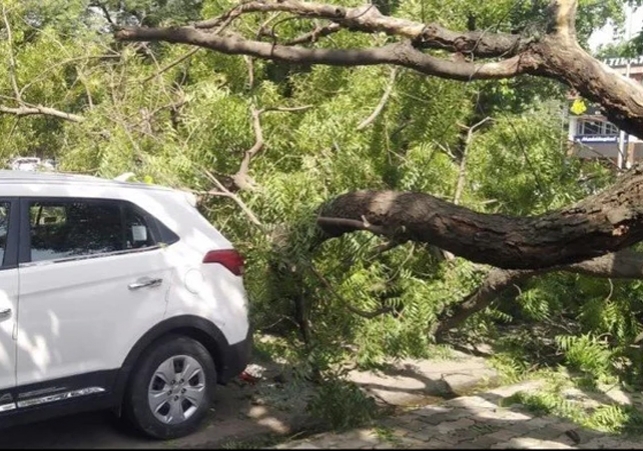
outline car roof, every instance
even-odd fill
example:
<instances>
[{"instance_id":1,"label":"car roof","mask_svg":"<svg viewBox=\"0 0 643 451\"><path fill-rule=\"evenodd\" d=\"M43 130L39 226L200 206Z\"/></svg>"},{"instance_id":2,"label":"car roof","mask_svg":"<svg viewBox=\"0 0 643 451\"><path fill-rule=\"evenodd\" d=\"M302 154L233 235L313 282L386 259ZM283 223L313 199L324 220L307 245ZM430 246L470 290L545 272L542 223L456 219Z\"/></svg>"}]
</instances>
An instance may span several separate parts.
<instances>
[{"instance_id":1,"label":"car roof","mask_svg":"<svg viewBox=\"0 0 643 451\"><path fill-rule=\"evenodd\" d=\"M25 183L34 184L71 184L88 185L86 184L96 185L111 186L117 188L158 189L156 190L171 190L171 188L163 187L162 186L136 182L127 182L102 178L93 176L58 172L48 172L26 171L0 169L0 185L5 184L21 184Z\"/></svg>"}]
</instances>

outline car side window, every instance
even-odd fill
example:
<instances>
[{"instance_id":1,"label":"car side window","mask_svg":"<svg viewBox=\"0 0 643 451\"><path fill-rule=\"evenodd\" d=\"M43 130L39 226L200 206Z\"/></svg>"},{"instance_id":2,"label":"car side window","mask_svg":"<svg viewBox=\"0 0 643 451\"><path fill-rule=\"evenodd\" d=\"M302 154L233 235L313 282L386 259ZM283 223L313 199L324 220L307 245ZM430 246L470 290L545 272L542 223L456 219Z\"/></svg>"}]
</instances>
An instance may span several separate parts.
<instances>
[{"instance_id":1,"label":"car side window","mask_svg":"<svg viewBox=\"0 0 643 451\"><path fill-rule=\"evenodd\" d=\"M124 208L126 244L125 242L126 249L137 249L155 246L157 242L154 238L150 222L151 222L145 214L137 209L132 205L126 204Z\"/></svg>"},{"instance_id":2,"label":"car side window","mask_svg":"<svg viewBox=\"0 0 643 451\"><path fill-rule=\"evenodd\" d=\"M74 200L72 201L47 201L31 202L29 206L31 246L31 262L78 257L123 250L125 240L119 202L113 201Z\"/></svg>"},{"instance_id":3,"label":"car side window","mask_svg":"<svg viewBox=\"0 0 643 451\"><path fill-rule=\"evenodd\" d=\"M9 227L9 223L10 205L8 202L0 202L0 267L4 261L4 257L7 244L7 239Z\"/></svg>"}]
</instances>

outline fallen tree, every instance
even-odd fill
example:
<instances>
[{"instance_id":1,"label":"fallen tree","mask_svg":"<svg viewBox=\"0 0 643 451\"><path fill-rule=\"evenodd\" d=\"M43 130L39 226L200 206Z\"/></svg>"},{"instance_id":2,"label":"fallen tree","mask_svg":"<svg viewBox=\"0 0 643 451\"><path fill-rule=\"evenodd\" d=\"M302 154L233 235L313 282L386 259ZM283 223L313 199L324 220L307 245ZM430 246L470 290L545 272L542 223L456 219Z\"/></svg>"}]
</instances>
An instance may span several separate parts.
<instances>
[{"instance_id":1,"label":"fallen tree","mask_svg":"<svg viewBox=\"0 0 643 451\"><path fill-rule=\"evenodd\" d=\"M545 16L521 33L496 33L486 30L453 31L441 26L383 15L373 3L354 8L310 2L265 0L242 2L221 16L184 26L159 28L122 27L114 34L119 41L159 41L192 45L231 55L240 55L295 64L318 64L348 67L385 64L411 69L424 75L463 81L498 79L532 75L556 80L569 86L586 98L602 105L608 119L628 133L643 138L643 87L619 75L586 52L577 42L575 24L578 0L552 0ZM583 272L602 277L642 278L640 255L630 253L627 248L643 240L643 167L635 166L608 189L563 209L532 217L515 217L480 213L424 193L362 191L343 194L324 205L317 220L326 240L352 231L366 230L395 241L416 241L430 244L472 261L497 267L476 291L462 300L455 312L438 327L441 332L487 305L503 288L533 275L556 270ZM314 28L295 39L281 40L273 33L256 33L251 39L231 29L234 22L246 14L286 13L291 20L318 19ZM322 48L314 45L317 41L341 30L357 33L384 33L390 37L385 45L361 48Z\"/></svg>"}]
</instances>

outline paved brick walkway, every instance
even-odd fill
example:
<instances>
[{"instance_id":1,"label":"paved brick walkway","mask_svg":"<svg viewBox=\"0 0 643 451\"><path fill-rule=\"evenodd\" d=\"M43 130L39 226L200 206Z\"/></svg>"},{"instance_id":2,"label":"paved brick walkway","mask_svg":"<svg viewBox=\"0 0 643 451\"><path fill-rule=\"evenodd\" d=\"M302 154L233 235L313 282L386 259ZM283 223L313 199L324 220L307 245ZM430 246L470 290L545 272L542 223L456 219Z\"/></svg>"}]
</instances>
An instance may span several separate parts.
<instances>
[{"instance_id":1,"label":"paved brick walkway","mask_svg":"<svg viewBox=\"0 0 643 451\"><path fill-rule=\"evenodd\" d=\"M325 433L279 445L276 449L404 449L436 449L440 448L459 449L505 449L510 448L533 449L558 449L565 448L588 449L643 449L643 439L599 433L581 428L573 423L554 416L535 416L515 406L510 408L500 407L502 399L520 390L537 389L537 385L520 384L510 387L503 387L480 395L459 397L449 401L416 409L399 416L391 417L378 421L376 425L339 434Z\"/></svg>"}]
</instances>

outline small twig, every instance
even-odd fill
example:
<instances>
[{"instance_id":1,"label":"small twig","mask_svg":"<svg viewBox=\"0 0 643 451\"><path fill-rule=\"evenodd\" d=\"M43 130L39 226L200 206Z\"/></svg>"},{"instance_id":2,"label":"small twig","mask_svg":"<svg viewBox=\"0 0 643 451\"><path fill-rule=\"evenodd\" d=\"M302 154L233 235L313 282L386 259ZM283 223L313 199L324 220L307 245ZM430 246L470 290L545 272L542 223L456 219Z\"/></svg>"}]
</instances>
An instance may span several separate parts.
<instances>
[{"instance_id":1,"label":"small twig","mask_svg":"<svg viewBox=\"0 0 643 451\"><path fill-rule=\"evenodd\" d=\"M610 289L609 293L606 299L605 298L605 302L609 302L614 292L614 285L611 278L608 278Z\"/></svg>"},{"instance_id":2,"label":"small twig","mask_svg":"<svg viewBox=\"0 0 643 451\"><path fill-rule=\"evenodd\" d=\"M341 26L337 23L333 23L322 27L318 26L311 31L293 39L284 43L284 45L295 45L302 44L310 42L313 43L317 41L319 37L324 37L337 32L341 30Z\"/></svg>"},{"instance_id":3,"label":"small twig","mask_svg":"<svg viewBox=\"0 0 643 451\"><path fill-rule=\"evenodd\" d=\"M32 106L24 105L16 108L0 105L0 113L11 114L18 116L41 115L46 115L68 120L74 122L83 122L86 118L74 114L65 112L52 108L40 105Z\"/></svg>"},{"instance_id":4,"label":"small twig","mask_svg":"<svg viewBox=\"0 0 643 451\"><path fill-rule=\"evenodd\" d=\"M98 6L102 11L110 25L112 25L112 27L116 27L116 24L111 17L111 16L106 6L103 2L98 1L96 2Z\"/></svg>"},{"instance_id":5,"label":"small twig","mask_svg":"<svg viewBox=\"0 0 643 451\"><path fill-rule=\"evenodd\" d=\"M196 47L184 55L178 58L172 62L163 67L153 74L144 79L139 83L145 83L160 75L170 69L174 67L192 56L202 49L200 47Z\"/></svg>"},{"instance_id":6,"label":"small twig","mask_svg":"<svg viewBox=\"0 0 643 451\"><path fill-rule=\"evenodd\" d=\"M18 103L22 102L21 94L17 84L16 73L16 65L15 58L13 52L13 43L12 32L11 28L6 12L6 8L3 4L2 13L5 26L7 33L7 39L9 50L8 54L9 56L9 75L11 84Z\"/></svg>"},{"instance_id":7,"label":"small twig","mask_svg":"<svg viewBox=\"0 0 643 451\"><path fill-rule=\"evenodd\" d=\"M471 126L466 126L458 124L461 127L467 129L467 135L462 153L459 169L459 172L453 201L454 205L458 205L463 191L466 175L466 168L468 152L470 146L473 139L473 135L474 131L488 121L493 119L488 116Z\"/></svg>"},{"instance_id":8,"label":"small twig","mask_svg":"<svg viewBox=\"0 0 643 451\"><path fill-rule=\"evenodd\" d=\"M251 112L252 124L255 137L255 141L252 147L246 151L242 160L239 170L232 177L235 184L239 189L252 189L253 185L249 178L249 169L251 160L262 150L265 144L261 122L261 115L268 112L292 112L303 111L312 108L312 105L296 107L269 107L261 109L257 109L255 105L251 105Z\"/></svg>"},{"instance_id":9,"label":"small twig","mask_svg":"<svg viewBox=\"0 0 643 451\"><path fill-rule=\"evenodd\" d=\"M457 158L453 152L445 145L442 144L437 141L434 140L433 143L435 145L453 160L457 160Z\"/></svg>"},{"instance_id":10,"label":"small twig","mask_svg":"<svg viewBox=\"0 0 643 451\"><path fill-rule=\"evenodd\" d=\"M250 221L258 227L265 233L267 233L263 225L257 217L243 201L237 196L233 193L226 189L216 177L206 169L203 169L203 173L215 184L220 191L219 192L213 191L207 192L212 195L220 195L232 199L242 210L246 214Z\"/></svg>"},{"instance_id":11,"label":"small twig","mask_svg":"<svg viewBox=\"0 0 643 451\"><path fill-rule=\"evenodd\" d=\"M395 67L391 70L389 82L384 92L380 101L372 113L364 120L357 126L356 130L360 131L372 124L375 120L381 113L386 105L394 87L395 81L398 71L398 67Z\"/></svg>"},{"instance_id":12,"label":"small twig","mask_svg":"<svg viewBox=\"0 0 643 451\"><path fill-rule=\"evenodd\" d=\"M387 235L385 227L374 225L357 220L341 218L323 217L318 217L316 222L320 225L330 227L348 228L354 230L362 230L369 231L376 234L385 236Z\"/></svg>"},{"instance_id":13,"label":"small twig","mask_svg":"<svg viewBox=\"0 0 643 451\"><path fill-rule=\"evenodd\" d=\"M373 248L371 252L372 254L371 258L382 254L383 253L393 249L405 243L403 241L391 240L380 244Z\"/></svg>"}]
</instances>

